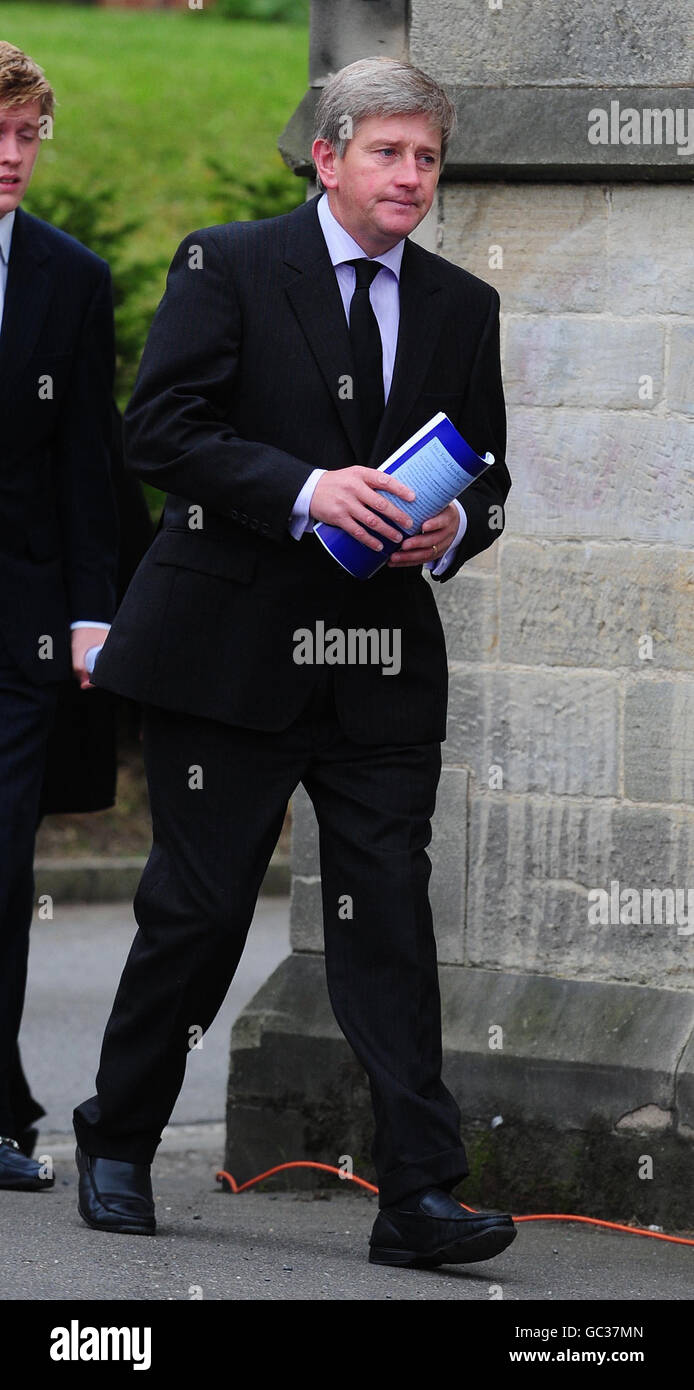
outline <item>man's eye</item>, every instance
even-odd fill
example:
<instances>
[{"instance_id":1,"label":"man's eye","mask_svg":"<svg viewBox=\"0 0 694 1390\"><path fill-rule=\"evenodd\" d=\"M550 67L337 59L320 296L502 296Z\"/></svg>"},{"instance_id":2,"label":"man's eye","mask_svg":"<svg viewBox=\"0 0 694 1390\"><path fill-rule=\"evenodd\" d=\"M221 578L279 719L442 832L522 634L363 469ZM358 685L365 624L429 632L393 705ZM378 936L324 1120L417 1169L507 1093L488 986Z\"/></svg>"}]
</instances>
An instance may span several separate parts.
<instances>
[{"instance_id":1,"label":"man's eye","mask_svg":"<svg viewBox=\"0 0 694 1390\"><path fill-rule=\"evenodd\" d=\"M385 147L377 152L387 155L392 154L396 151L391 147Z\"/></svg>"}]
</instances>

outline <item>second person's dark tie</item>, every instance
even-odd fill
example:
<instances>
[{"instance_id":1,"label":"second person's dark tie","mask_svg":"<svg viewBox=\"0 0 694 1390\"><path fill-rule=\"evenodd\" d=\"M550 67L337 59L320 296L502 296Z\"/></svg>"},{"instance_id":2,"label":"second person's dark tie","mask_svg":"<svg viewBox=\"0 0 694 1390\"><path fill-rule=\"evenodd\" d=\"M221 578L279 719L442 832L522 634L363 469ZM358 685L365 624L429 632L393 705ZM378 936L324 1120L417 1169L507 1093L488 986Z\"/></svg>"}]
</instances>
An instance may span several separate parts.
<instances>
[{"instance_id":1,"label":"second person's dark tie","mask_svg":"<svg viewBox=\"0 0 694 1390\"><path fill-rule=\"evenodd\" d=\"M369 458L384 409L382 341L378 324L370 299L369 291L371 283L382 267L382 263L361 258L348 262L355 267L356 283L350 306L349 327L356 373L354 396L357 404L361 426L364 462Z\"/></svg>"}]
</instances>

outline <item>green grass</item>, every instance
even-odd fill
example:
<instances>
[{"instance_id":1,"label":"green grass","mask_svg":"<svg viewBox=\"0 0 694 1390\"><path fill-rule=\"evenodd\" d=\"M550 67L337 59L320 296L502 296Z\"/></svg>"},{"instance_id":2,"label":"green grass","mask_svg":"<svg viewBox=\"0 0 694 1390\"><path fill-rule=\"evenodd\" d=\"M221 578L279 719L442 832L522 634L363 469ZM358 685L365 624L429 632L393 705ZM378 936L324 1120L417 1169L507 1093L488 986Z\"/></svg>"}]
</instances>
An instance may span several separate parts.
<instances>
[{"instance_id":1,"label":"green grass","mask_svg":"<svg viewBox=\"0 0 694 1390\"><path fill-rule=\"evenodd\" d=\"M43 144L32 184L67 183L81 189L109 183L117 188L122 216L144 219L132 238L133 254L149 260L161 257L168 263L178 242L189 231L216 219L210 197L214 179L206 167L206 157L214 156L239 178L283 173L284 168L276 147L277 138L307 86L308 32L303 26L225 20L204 11L123 11L79 6L17 3L2 6L0 36L28 51L43 67L58 96L54 141ZM288 187L295 186L297 205L304 197L304 183L285 171ZM31 188L25 203L31 210Z\"/></svg>"}]
</instances>

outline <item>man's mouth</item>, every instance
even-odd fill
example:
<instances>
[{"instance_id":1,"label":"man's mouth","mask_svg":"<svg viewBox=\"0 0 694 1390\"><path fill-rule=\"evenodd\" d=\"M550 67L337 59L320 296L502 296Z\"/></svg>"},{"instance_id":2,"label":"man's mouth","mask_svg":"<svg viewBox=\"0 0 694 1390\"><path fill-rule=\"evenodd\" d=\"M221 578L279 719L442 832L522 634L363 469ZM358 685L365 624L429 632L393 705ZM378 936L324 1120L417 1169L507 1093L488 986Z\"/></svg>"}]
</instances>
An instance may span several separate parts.
<instances>
[{"instance_id":1,"label":"man's mouth","mask_svg":"<svg viewBox=\"0 0 694 1390\"><path fill-rule=\"evenodd\" d=\"M21 182L17 176L0 176L0 186L13 186Z\"/></svg>"}]
</instances>

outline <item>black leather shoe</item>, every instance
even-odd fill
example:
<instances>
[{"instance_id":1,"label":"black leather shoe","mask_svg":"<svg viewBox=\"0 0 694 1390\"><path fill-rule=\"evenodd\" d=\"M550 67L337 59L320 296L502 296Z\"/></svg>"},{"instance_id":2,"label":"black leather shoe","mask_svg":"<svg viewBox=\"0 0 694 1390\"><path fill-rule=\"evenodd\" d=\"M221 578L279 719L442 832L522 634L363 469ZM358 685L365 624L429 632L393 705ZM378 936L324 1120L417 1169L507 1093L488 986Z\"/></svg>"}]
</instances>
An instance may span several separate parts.
<instances>
[{"instance_id":1,"label":"black leather shoe","mask_svg":"<svg viewBox=\"0 0 694 1390\"><path fill-rule=\"evenodd\" d=\"M41 1176L42 1166L22 1153L16 1140L6 1137L0 1137L0 1189L27 1191L37 1191L50 1188L54 1185L54 1176Z\"/></svg>"},{"instance_id":2,"label":"black leather shoe","mask_svg":"<svg viewBox=\"0 0 694 1390\"><path fill-rule=\"evenodd\" d=\"M78 1212L91 1228L116 1233L154 1235L156 1227L149 1165L132 1163L84 1154L77 1146L76 1159L79 1175L79 1189Z\"/></svg>"},{"instance_id":3,"label":"black leather shoe","mask_svg":"<svg viewBox=\"0 0 694 1390\"><path fill-rule=\"evenodd\" d=\"M408 1203L408 1211L394 1205L380 1210L370 1238L370 1263L419 1268L431 1268L444 1264L472 1263L492 1258L505 1249L514 1239L517 1233L511 1215L497 1213L468 1211L446 1192L436 1188L429 1188L421 1193L416 1203Z\"/></svg>"}]
</instances>

